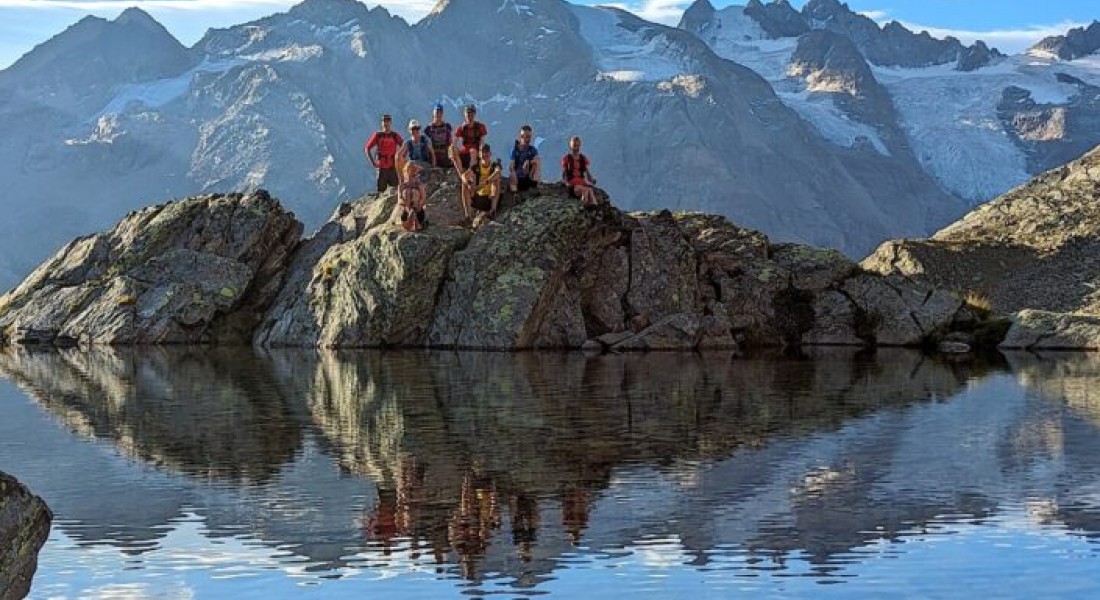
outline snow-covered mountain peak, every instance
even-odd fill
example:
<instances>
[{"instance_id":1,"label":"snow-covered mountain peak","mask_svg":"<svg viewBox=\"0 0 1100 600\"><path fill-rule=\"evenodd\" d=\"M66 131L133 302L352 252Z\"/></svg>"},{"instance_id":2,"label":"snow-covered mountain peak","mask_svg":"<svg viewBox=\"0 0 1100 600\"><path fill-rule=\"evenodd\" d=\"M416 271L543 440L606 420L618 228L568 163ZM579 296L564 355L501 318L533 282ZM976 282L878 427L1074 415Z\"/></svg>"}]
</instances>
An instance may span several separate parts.
<instances>
[{"instance_id":1,"label":"snow-covered mountain peak","mask_svg":"<svg viewBox=\"0 0 1100 600\"><path fill-rule=\"evenodd\" d=\"M1045 38L1027 50L1027 54L1033 57L1069 61L1096 53L1100 48L1100 21L1094 21L1086 28L1079 27L1069 30L1065 35L1053 36Z\"/></svg>"}]
</instances>

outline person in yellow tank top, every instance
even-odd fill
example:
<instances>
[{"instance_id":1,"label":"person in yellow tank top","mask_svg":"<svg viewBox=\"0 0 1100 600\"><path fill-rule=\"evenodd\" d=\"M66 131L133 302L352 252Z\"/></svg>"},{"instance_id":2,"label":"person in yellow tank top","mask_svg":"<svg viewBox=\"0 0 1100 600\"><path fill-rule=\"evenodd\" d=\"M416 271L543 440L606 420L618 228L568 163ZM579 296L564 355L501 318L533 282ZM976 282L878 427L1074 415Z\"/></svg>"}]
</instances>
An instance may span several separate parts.
<instances>
[{"instance_id":1,"label":"person in yellow tank top","mask_svg":"<svg viewBox=\"0 0 1100 600\"><path fill-rule=\"evenodd\" d=\"M480 148L476 161L463 173L462 199L463 209L466 216L471 217L471 209L485 212L490 219L494 218L498 207L500 191L501 171L501 166L499 162L492 159L491 148L487 143Z\"/></svg>"}]
</instances>

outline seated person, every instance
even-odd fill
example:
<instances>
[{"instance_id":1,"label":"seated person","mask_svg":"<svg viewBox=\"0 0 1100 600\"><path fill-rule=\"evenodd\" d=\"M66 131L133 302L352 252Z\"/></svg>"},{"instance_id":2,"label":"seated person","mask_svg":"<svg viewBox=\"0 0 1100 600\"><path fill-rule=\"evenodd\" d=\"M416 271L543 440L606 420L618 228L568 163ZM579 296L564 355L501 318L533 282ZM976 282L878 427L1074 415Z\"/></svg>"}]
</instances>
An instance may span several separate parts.
<instances>
[{"instance_id":1,"label":"seated person","mask_svg":"<svg viewBox=\"0 0 1100 600\"><path fill-rule=\"evenodd\" d=\"M492 161L491 147L487 144L481 146L479 155L474 161L471 167L463 173L462 198L464 212L467 217L471 216L470 208L484 212L491 220L495 215L498 207L500 191L501 171L500 161Z\"/></svg>"},{"instance_id":2,"label":"seated person","mask_svg":"<svg viewBox=\"0 0 1100 600\"><path fill-rule=\"evenodd\" d=\"M406 230L415 231L423 229L426 224L425 206L426 202L426 188L419 176L422 169L417 163L411 161L406 163L403 174L403 180L398 186L398 197L401 208L400 218L402 225Z\"/></svg>"},{"instance_id":3,"label":"seated person","mask_svg":"<svg viewBox=\"0 0 1100 600\"><path fill-rule=\"evenodd\" d=\"M529 125L523 125L520 130L519 135L511 153L509 175L509 189L513 194L523 191L536 188L541 175L541 164L537 148L532 144L533 130Z\"/></svg>"},{"instance_id":4,"label":"seated person","mask_svg":"<svg viewBox=\"0 0 1100 600\"><path fill-rule=\"evenodd\" d=\"M585 206L595 206L598 200L593 187L597 180L592 173L589 158L580 152L581 146L581 139L577 136L573 136L569 141L570 152L562 158L562 181L567 187L571 197L580 199Z\"/></svg>"}]
</instances>

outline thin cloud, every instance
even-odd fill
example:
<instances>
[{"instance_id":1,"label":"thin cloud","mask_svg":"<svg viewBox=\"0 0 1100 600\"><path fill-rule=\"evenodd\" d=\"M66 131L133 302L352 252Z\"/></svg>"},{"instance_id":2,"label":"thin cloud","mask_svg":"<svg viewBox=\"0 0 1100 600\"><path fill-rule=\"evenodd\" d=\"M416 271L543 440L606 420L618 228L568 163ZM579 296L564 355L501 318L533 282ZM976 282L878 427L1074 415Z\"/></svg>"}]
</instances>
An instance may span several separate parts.
<instances>
[{"instance_id":1,"label":"thin cloud","mask_svg":"<svg viewBox=\"0 0 1100 600\"><path fill-rule=\"evenodd\" d=\"M290 8L301 0L0 0L0 9L15 8L19 9L68 10L94 11L99 10L117 10L134 6L149 10L157 10L161 9L187 11L229 11L260 7ZM424 16L434 5L434 0L388 0L376 4L381 5L394 12L404 15Z\"/></svg>"},{"instance_id":2,"label":"thin cloud","mask_svg":"<svg viewBox=\"0 0 1100 600\"><path fill-rule=\"evenodd\" d=\"M626 2L606 3L605 5L626 10L648 21L669 25L676 25L680 20L684 12L690 3L690 0L644 0L640 2Z\"/></svg>"},{"instance_id":3,"label":"thin cloud","mask_svg":"<svg viewBox=\"0 0 1100 600\"><path fill-rule=\"evenodd\" d=\"M1076 27L1087 27L1089 23L1084 23L1072 21L1064 21L1060 23L1016 29L977 31L934 27L906 22L900 22L907 28L917 32L926 31L931 35L938 38L943 38L949 36L955 37L965 44L971 44L975 41L982 40L988 45L1009 54L1021 53L1045 37L1063 35L1069 30Z\"/></svg>"},{"instance_id":4,"label":"thin cloud","mask_svg":"<svg viewBox=\"0 0 1100 600\"><path fill-rule=\"evenodd\" d=\"M867 10L865 11L859 11L858 15L860 14L875 21L880 23L885 20L889 19L889 11L885 10Z\"/></svg>"}]
</instances>

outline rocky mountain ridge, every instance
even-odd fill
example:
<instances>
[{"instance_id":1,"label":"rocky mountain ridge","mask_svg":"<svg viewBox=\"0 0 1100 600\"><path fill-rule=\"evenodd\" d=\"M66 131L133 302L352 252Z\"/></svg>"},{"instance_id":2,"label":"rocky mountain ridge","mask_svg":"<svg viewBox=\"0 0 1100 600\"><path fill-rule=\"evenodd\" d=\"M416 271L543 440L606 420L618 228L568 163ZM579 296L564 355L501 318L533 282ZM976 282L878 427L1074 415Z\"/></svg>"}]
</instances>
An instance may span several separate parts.
<instances>
[{"instance_id":1,"label":"rocky mountain ridge","mask_svg":"<svg viewBox=\"0 0 1100 600\"><path fill-rule=\"evenodd\" d=\"M927 239L888 241L860 264L863 268L876 273L902 276L912 281L970 292L985 299L992 311L1018 315L1005 345L1041 348L1100 348L1100 291L1100 209L1096 201L1100 193L1100 148L1096 148L1080 159L1045 174L974 211Z\"/></svg>"},{"instance_id":2,"label":"rocky mountain ridge","mask_svg":"<svg viewBox=\"0 0 1100 600\"><path fill-rule=\"evenodd\" d=\"M430 227L414 234L395 226L396 199L391 192L344 205L314 237L300 241L301 225L265 193L195 197L134 212L109 232L76 240L45 263L19 287L0 299L0 331L9 342L24 344L88 344L252 343L261 346L474 348L478 349L579 348L614 351L725 348L813 344L872 345L920 345L974 324L974 315L951 292L862 272L838 251L771 242L763 234L734 225L723 217L696 213L626 213L607 205L587 211L558 185L545 186L517 205L505 204L496 220L468 225L457 206L457 182L442 179L429 200Z\"/></svg>"}]
</instances>

